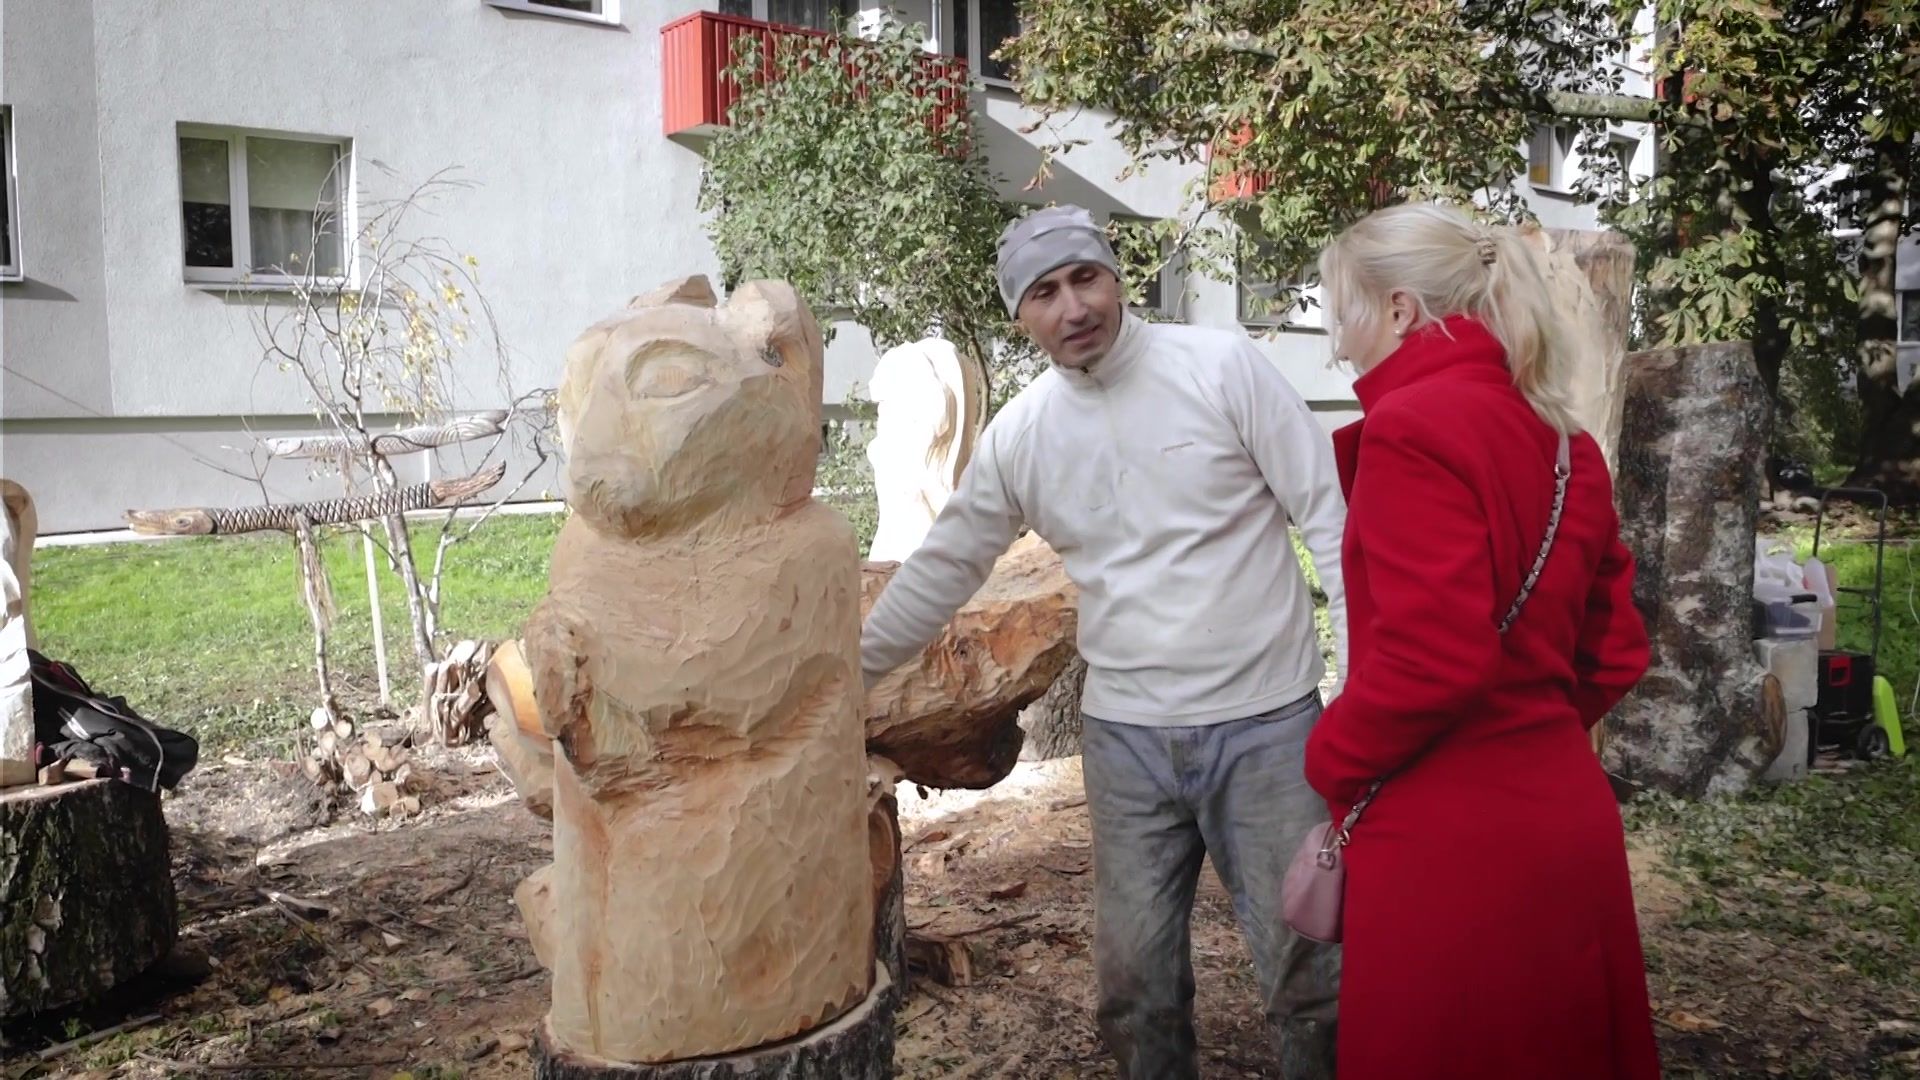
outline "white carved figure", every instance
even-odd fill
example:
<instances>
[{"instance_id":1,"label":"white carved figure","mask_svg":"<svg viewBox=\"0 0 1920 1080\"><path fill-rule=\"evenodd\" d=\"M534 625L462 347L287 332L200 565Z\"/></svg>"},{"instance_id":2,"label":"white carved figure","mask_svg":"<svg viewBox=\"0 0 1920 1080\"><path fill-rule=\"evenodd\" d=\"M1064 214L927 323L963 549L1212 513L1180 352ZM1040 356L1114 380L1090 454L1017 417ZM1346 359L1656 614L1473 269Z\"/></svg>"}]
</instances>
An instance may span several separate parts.
<instances>
[{"instance_id":1,"label":"white carved figure","mask_svg":"<svg viewBox=\"0 0 1920 1080\"><path fill-rule=\"evenodd\" d=\"M34 743L31 677L27 649L36 645L28 610L30 558L37 527L37 517L32 499L25 489L13 481L0 480L0 503L4 503L4 513L0 513L0 788L34 782L36 775L32 756Z\"/></svg>"},{"instance_id":2,"label":"white carved figure","mask_svg":"<svg viewBox=\"0 0 1920 1080\"><path fill-rule=\"evenodd\" d=\"M919 547L933 521L957 485L970 444L969 434L973 425L963 365L952 343L932 338L892 348L879 359L868 392L879 410L875 433L866 450L874 470L879 522L867 558L877 562L902 561Z\"/></svg>"}]
</instances>

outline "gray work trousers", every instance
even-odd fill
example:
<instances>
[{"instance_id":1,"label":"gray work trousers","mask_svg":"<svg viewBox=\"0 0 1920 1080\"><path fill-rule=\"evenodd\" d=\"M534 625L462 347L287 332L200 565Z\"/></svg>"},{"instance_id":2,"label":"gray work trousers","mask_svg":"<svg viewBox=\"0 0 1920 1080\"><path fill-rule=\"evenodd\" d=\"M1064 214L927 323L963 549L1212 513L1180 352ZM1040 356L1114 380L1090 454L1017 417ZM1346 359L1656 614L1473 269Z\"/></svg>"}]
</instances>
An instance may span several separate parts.
<instances>
[{"instance_id":1,"label":"gray work trousers","mask_svg":"<svg viewBox=\"0 0 1920 1080\"><path fill-rule=\"evenodd\" d=\"M1255 964L1269 1029L1285 1080L1330 1080L1334 1074L1333 1053L1340 963L1338 947L1301 938L1283 922L1280 883L1303 834L1327 817L1326 806L1303 779L1305 741L1322 708L1318 693L1264 715L1198 727L1158 728L1083 718L1083 767L1093 834L1096 887L1094 954L1099 991L1098 1030L1126 1080L1188 1080L1199 1076L1192 1012L1195 984L1190 952L1190 917L1203 857L1209 855L1232 901Z\"/></svg>"}]
</instances>

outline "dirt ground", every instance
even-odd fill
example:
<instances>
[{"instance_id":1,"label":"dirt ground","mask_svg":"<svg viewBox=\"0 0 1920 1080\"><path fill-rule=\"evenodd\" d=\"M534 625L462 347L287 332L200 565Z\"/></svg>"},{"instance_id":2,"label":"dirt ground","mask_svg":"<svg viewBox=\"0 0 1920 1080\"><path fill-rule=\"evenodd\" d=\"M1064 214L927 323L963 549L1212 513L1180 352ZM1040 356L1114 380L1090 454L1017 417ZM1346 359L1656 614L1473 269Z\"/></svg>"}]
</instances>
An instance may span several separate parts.
<instances>
[{"instance_id":1,"label":"dirt ground","mask_svg":"<svg viewBox=\"0 0 1920 1080\"><path fill-rule=\"evenodd\" d=\"M423 752L440 788L422 815L375 824L352 813L327 826L308 785L286 766L229 760L200 768L168 802L185 947L208 958L198 980L157 974L90 1011L11 1031L2 1069L10 1077L357 1076L447 1080L530 1076L526 1034L545 1011L549 983L534 959L511 899L512 887L551 856L548 826L523 810L484 750ZM905 1078L1062 1078L1111 1076L1091 1023L1091 847L1077 759L1025 765L993 791L921 794L903 787L910 927L969 940L975 960L973 985L947 988L919 978L899 1017L898 1076ZM1669 1077L1919 1075L1920 1030L1886 1018L1920 1016L1920 1002L1849 1001L1817 954L1772 942L1724 940L1679 925L1684 890L1646 845L1632 851ZM1257 1014L1254 978L1226 896L1209 869L1199 895L1194 936L1199 1036L1209 1078L1275 1076ZM130 1030L40 1059L50 1046L131 1021ZM1800 992L1809 977L1825 980L1817 996Z\"/></svg>"}]
</instances>

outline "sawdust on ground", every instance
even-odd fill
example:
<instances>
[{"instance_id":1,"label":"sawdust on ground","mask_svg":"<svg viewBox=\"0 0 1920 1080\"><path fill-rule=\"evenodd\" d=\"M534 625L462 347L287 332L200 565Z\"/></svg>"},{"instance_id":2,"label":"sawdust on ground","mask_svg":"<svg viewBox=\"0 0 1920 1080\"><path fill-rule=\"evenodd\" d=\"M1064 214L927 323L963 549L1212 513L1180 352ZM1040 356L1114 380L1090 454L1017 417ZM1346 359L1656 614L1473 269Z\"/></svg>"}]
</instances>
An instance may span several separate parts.
<instances>
[{"instance_id":1,"label":"sawdust on ground","mask_svg":"<svg viewBox=\"0 0 1920 1080\"><path fill-rule=\"evenodd\" d=\"M440 786L425 814L376 824L357 817L317 829L311 791L290 767L252 762L204 767L170 800L184 942L211 958L213 971L194 985L151 979L87 1013L8 1035L15 1041L2 1067L12 1076L161 1077L212 1067L222 1076L308 1076L330 1064L328 1075L486 1080L529 1075L526 1036L546 1010L548 980L535 962L511 898L513 886L551 857L550 829L520 807L484 748L420 754ZM896 1064L901 1078L1068 1078L1112 1075L1092 1025L1091 845L1078 759L1026 764L990 792L920 792L902 785L910 928L968 941L974 969L971 985L946 987L919 978L901 1012ZM1701 1077L1799 1075L1779 1048L1823 1038L1820 1022L1771 1005L1765 976L1782 977L1762 949L1719 948L1674 925L1686 898L1652 847L1636 843L1630 852L1647 936L1664 1049L1672 1062L1713 1062ZM1203 875L1193 926L1198 1031L1207 1077L1274 1077L1249 958L1225 893L1210 870ZM160 1019L40 1065L35 1054L50 1043L157 1012ZM1861 1077L1882 1074L1863 1058Z\"/></svg>"}]
</instances>

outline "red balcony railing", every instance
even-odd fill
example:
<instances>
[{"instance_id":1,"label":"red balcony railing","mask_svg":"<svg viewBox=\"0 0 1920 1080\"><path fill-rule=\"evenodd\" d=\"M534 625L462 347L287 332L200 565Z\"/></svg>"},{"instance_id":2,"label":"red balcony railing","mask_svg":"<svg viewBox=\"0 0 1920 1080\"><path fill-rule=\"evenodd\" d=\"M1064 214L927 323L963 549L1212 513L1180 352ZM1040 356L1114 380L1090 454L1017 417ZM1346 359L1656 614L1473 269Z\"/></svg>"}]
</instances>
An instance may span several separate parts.
<instances>
[{"instance_id":1,"label":"red balcony railing","mask_svg":"<svg viewBox=\"0 0 1920 1080\"><path fill-rule=\"evenodd\" d=\"M1239 171L1229 171L1216 174L1210 185L1211 201L1220 202L1253 198L1265 192L1272 182L1268 174ZM1252 126L1244 126L1225 139L1226 147L1209 146L1206 158L1209 169L1213 168L1214 158L1238 149L1253 138Z\"/></svg>"},{"instance_id":2,"label":"red balcony railing","mask_svg":"<svg viewBox=\"0 0 1920 1080\"><path fill-rule=\"evenodd\" d=\"M662 64L664 79L664 129L667 136L710 134L727 125L730 111L741 97L741 87L728 73L743 39L758 45L771 70L778 48L812 39L828 43L837 35L709 12L695 12L662 28ZM956 57L928 54L919 63L939 99L932 123L939 130L968 107L965 88L966 64Z\"/></svg>"},{"instance_id":3,"label":"red balcony railing","mask_svg":"<svg viewBox=\"0 0 1920 1080\"><path fill-rule=\"evenodd\" d=\"M1230 168L1223 164L1218 167L1210 184L1211 199L1216 203L1257 198L1273 185L1272 174ZM1205 160L1210 169L1215 169L1214 158L1228 155L1250 142L1254 134L1251 126L1243 126L1224 140L1225 146L1216 144L1207 148ZM1376 165L1375 178L1365 181L1371 206L1376 209L1390 205L1399 198L1400 192L1389 182L1377 177L1383 169Z\"/></svg>"}]
</instances>

